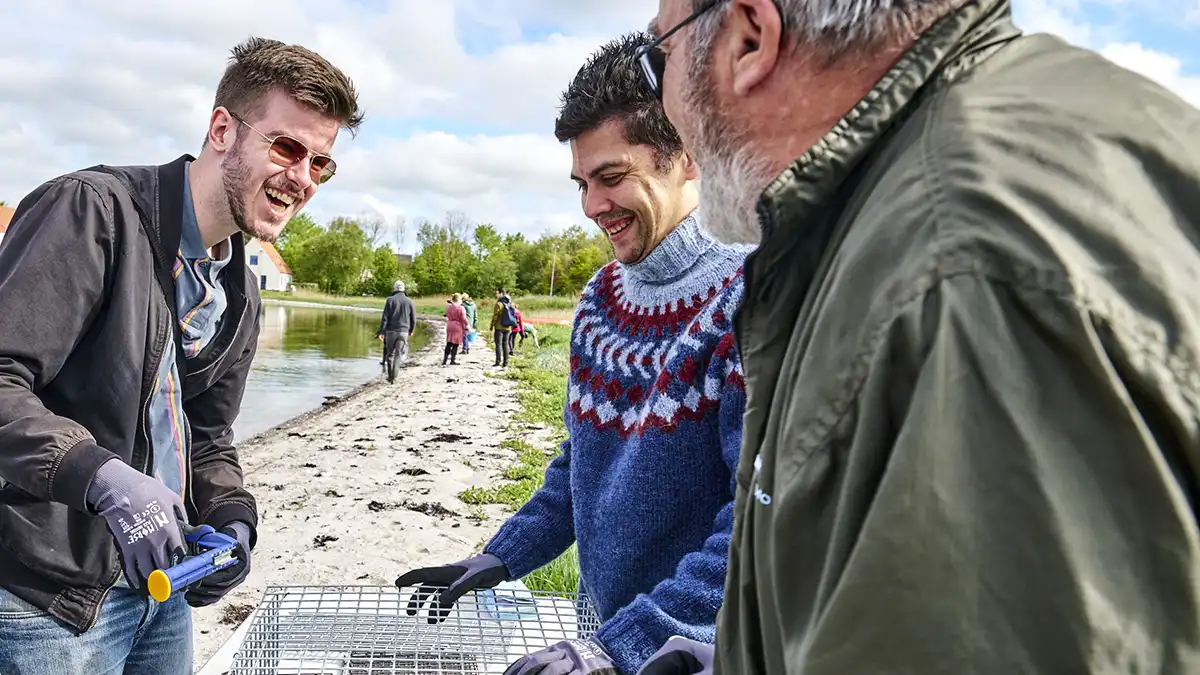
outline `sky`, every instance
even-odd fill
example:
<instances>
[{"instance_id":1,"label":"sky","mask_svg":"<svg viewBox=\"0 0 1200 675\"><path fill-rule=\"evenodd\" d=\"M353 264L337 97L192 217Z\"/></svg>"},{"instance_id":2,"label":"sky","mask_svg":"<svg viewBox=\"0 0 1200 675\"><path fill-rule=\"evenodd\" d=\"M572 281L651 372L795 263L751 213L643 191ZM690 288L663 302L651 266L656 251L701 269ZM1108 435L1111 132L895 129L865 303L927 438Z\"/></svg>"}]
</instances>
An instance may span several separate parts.
<instances>
[{"instance_id":1,"label":"sky","mask_svg":"<svg viewBox=\"0 0 1200 675\"><path fill-rule=\"evenodd\" d=\"M397 249L415 252L415 223L458 209L474 222L490 222L502 232L537 237L576 223L593 228L580 211L577 190L569 179L570 151L552 136L560 93L588 55L609 38L646 26L657 10L657 0L390 0L207 0L202 3L164 3L148 0L41 0L6 4L4 22L9 29L0 44L0 158L0 199L12 205L44 180L95 164L161 164L186 153L197 154L205 133L213 95L233 45L252 34L302 44L321 53L355 80L368 119L354 139L344 132L334 148L340 172L310 202L308 210L323 223L336 216L381 217L391 227L402 220L410 224ZM1026 32L1050 32L1156 80L1200 107L1200 43L1187 38L1200 32L1200 0L1012 0L1015 20Z\"/></svg>"}]
</instances>

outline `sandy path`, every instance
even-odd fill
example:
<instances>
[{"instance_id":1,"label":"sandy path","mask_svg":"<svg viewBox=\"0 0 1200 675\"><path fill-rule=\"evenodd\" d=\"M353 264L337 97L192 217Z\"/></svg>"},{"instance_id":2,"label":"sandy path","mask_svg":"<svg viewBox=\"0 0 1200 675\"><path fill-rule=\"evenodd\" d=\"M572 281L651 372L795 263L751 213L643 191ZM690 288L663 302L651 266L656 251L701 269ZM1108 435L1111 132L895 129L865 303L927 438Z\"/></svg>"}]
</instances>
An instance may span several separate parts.
<instances>
[{"instance_id":1,"label":"sandy path","mask_svg":"<svg viewBox=\"0 0 1200 675\"><path fill-rule=\"evenodd\" d=\"M482 344L455 367L440 367L445 324L437 323L431 346L411 360L393 386L379 379L333 405L284 424L240 446L247 485L258 501L260 513L259 535L248 580L215 606L193 611L197 670L215 653L259 599L267 585L391 584L398 575L414 566L448 562L470 554L496 530L505 515L502 506L468 507L456 497L465 487L491 485L514 457L500 446L503 431L518 408L512 381L484 376L492 361L492 352Z\"/></svg>"}]
</instances>

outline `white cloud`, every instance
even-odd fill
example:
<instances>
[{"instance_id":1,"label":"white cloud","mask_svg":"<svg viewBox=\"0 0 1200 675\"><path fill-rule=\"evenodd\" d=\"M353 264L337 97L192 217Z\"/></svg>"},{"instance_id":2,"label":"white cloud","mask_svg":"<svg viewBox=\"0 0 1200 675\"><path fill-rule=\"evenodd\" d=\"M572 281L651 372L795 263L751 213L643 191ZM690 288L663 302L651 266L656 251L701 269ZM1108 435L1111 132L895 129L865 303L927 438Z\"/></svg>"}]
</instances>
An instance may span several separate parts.
<instances>
[{"instance_id":1,"label":"white cloud","mask_svg":"<svg viewBox=\"0 0 1200 675\"><path fill-rule=\"evenodd\" d=\"M323 220L339 214L379 213L391 219L404 213L412 225L422 217L437 219L448 209L465 210L472 219L493 222L506 231L540 232L583 221L568 174L570 153L551 136L559 93L589 53L607 37L645 24L658 6L653 0L619 0L602 5L521 0L399 0L379 4L339 0L293 0L268 4L233 0L177 4L168 13L151 0L40 0L7 8L5 25L23 27L0 42L0 155L11 160L0 164L0 199L13 202L53 175L97 163L159 163L199 148L216 86L232 46L252 33L303 44L323 54L354 78L369 119L355 140L344 134L338 143L339 175L313 200L312 209ZM486 54L470 51L464 33L483 35L494 47Z\"/></svg>"},{"instance_id":2,"label":"white cloud","mask_svg":"<svg viewBox=\"0 0 1200 675\"><path fill-rule=\"evenodd\" d=\"M1182 61L1176 57L1150 49L1138 43L1112 43L1101 49L1101 54L1115 63L1155 81L1173 91L1194 105L1200 106L1200 76L1184 75Z\"/></svg>"},{"instance_id":3,"label":"white cloud","mask_svg":"<svg viewBox=\"0 0 1200 675\"><path fill-rule=\"evenodd\" d=\"M339 174L311 203L318 218L369 213L409 220L408 251L416 221L455 209L507 231L537 234L575 222L584 223L573 184L567 179L569 152L551 136L559 94L589 53L603 41L627 30L643 28L657 10L657 0L607 0L603 3L554 0L282 0L272 3L226 0L173 4L169 12L150 0L40 0L6 5L4 25L13 27L0 42L0 157L0 200L14 201L55 174L97 163L157 163L199 149L216 85L233 45L253 33L315 48L352 76L358 86L369 120L355 140L346 135L338 143ZM1087 19L1087 6L1098 1L1123 10L1128 0L1014 0L1019 23L1027 29L1053 32L1153 78L1196 102L1196 66ZM1156 3L1189 3L1200 10L1197 0L1152 0Z\"/></svg>"},{"instance_id":4,"label":"white cloud","mask_svg":"<svg viewBox=\"0 0 1200 675\"><path fill-rule=\"evenodd\" d=\"M1158 28L1152 21L1170 21L1169 16L1182 16L1185 24L1190 16L1200 20L1200 0L1144 0L1137 4L1128 0L1029 0L1022 2L1018 1L1014 13L1019 25L1028 32L1043 32L1057 35L1078 46L1093 49L1118 65L1140 74L1163 85L1194 105L1200 105L1200 59L1188 65L1178 56L1161 51L1129 38L1134 22L1126 21L1123 26L1097 26L1090 20L1088 9L1098 5L1110 9L1116 7L1137 12L1150 12L1138 23L1150 32Z\"/></svg>"}]
</instances>

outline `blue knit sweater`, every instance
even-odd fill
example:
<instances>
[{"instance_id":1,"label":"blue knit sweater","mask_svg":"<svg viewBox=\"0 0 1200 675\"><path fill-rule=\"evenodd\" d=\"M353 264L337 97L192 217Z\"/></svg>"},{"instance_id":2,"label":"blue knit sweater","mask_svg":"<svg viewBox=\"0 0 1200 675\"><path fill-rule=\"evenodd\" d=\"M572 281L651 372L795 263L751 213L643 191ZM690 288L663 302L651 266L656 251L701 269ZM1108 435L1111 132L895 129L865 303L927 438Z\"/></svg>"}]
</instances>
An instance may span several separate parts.
<instances>
[{"instance_id":1,"label":"blue knit sweater","mask_svg":"<svg viewBox=\"0 0 1200 675\"><path fill-rule=\"evenodd\" d=\"M573 321L567 410L563 413L569 437L546 472L544 486L503 526L484 549L502 559L517 579L552 561L577 540L583 587L604 621L596 637L623 672L632 674L673 634L711 643L715 640L715 618L723 598L745 395L743 373L734 343L732 319L743 293L741 266L750 248L717 243L690 216L641 262L629 266L614 262L600 270L587 285Z\"/></svg>"}]
</instances>

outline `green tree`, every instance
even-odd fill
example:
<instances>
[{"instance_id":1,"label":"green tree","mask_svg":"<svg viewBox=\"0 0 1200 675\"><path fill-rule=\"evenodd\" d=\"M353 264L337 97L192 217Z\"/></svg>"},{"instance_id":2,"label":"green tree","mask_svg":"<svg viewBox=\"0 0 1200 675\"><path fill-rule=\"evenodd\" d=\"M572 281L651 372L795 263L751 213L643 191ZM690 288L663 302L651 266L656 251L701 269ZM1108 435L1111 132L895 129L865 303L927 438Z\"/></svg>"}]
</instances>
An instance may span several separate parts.
<instances>
[{"instance_id":1,"label":"green tree","mask_svg":"<svg viewBox=\"0 0 1200 675\"><path fill-rule=\"evenodd\" d=\"M303 278L298 272L298 261L303 244L324 231L316 222L308 212L302 212L291 218L278 238L274 245L286 263L293 269L294 279L297 283L310 283L315 280Z\"/></svg>"},{"instance_id":2,"label":"green tree","mask_svg":"<svg viewBox=\"0 0 1200 675\"><path fill-rule=\"evenodd\" d=\"M321 290L328 293L346 294L356 290L372 258L372 252L368 244L366 235L354 220L346 218L336 218L327 229L302 242L293 270L298 278L302 278L311 283L317 283Z\"/></svg>"},{"instance_id":3,"label":"green tree","mask_svg":"<svg viewBox=\"0 0 1200 675\"><path fill-rule=\"evenodd\" d=\"M567 272L562 279L563 283L561 287L565 292L579 293L597 270L612 260L609 251L593 242L589 242L576 251L570 262Z\"/></svg>"},{"instance_id":4,"label":"green tree","mask_svg":"<svg viewBox=\"0 0 1200 675\"><path fill-rule=\"evenodd\" d=\"M373 295L385 296L391 293L393 284L400 276L400 266L395 254L388 246L380 246L373 252L370 268L370 275L363 284L362 292Z\"/></svg>"}]
</instances>

